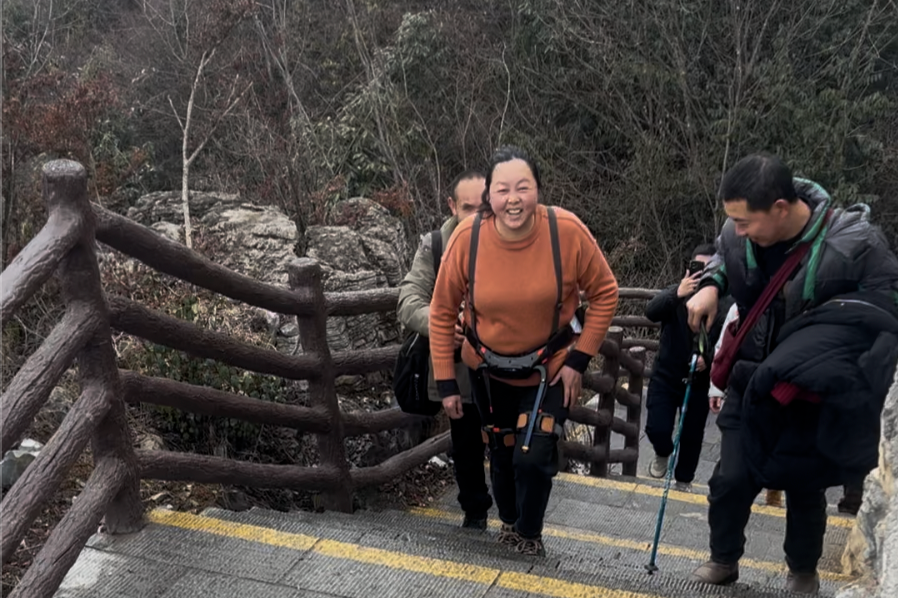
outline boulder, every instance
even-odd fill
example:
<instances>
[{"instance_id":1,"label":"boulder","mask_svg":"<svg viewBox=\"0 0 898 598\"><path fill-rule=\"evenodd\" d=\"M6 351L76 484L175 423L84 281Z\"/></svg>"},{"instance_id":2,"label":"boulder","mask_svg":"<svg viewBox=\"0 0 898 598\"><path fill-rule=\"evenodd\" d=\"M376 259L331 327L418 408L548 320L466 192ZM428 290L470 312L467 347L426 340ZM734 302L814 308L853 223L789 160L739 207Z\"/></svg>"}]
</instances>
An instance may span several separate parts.
<instances>
[{"instance_id":1,"label":"boulder","mask_svg":"<svg viewBox=\"0 0 898 598\"><path fill-rule=\"evenodd\" d=\"M322 264L324 288L326 292L360 291L397 286L407 272L406 257L408 252L401 222L380 205L364 198L353 198L336 204L328 215L329 226L310 226L307 231L307 254ZM348 317L333 317L328 320L328 339L332 352L383 346L400 342L399 325L394 312Z\"/></svg>"},{"instance_id":2,"label":"boulder","mask_svg":"<svg viewBox=\"0 0 898 598\"><path fill-rule=\"evenodd\" d=\"M235 194L191 192L190 197L192 225L194 229L193 245L207 257L235 271L262 281L287 286L286 266L295 256L294 248L298 239L296 224L277 207L256 205ZM143 196L127 212L128 217L171 239L183 242L184 236L180 192L160 192Z\"/></svg>"}]
</instances>

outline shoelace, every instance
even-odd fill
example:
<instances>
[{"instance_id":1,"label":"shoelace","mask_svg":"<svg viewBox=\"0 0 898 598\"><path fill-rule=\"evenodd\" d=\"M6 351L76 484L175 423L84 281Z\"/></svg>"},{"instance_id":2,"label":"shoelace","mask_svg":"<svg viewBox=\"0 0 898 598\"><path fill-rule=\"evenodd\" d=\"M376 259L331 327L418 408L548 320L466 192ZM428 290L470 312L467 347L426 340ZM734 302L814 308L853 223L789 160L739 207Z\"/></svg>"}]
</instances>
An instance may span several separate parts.
<instances>
[{"instance_id":1,"label":"shoelace","mask_svg":"<svg viewBox=\"0 0 898 598\"><path fill-rule=\"evenodd\" d=\"M518 544L516 548L517 552L527 555L538 555L542 552L543 548L541 540L533 540L523 539Z\"/></svg>"}]
</instances>

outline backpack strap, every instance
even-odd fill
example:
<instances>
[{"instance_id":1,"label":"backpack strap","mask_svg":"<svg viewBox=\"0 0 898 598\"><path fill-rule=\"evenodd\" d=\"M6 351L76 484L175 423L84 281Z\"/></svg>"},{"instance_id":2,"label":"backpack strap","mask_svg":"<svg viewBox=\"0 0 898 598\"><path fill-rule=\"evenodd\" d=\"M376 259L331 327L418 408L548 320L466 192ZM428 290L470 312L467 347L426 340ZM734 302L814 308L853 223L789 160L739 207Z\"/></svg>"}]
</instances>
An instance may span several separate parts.
<instances>
[{"instance_id":1,"label":"backpack strap","mask_svg":"<svg viewBox=\"0 0 898 598\"><path fill-rule=\"evenodd\" d=\"M435 279L438 276L441 263L443 247L442 240L442 233L440 229L438 229L431 232L431 245L433 264Z\"/></svg>"},{"instance_id":2,"label":"backpack strap","mask_svg":"<svg viewBox=\"0 0 898 598\"><path fill-rule=\"evenodd\" d=\"M553 207L548 206L547 211L556 283L556 301L550 338L559 330L560 316L563 305L563 283L562 260L557 220L557 216ZM477 253L479 245L479 238L482 219L482 213L478 212L473 223L471 234L468 267L468 303L471 314L471 329L474 337L478 338L476 332L476 317L474 299L474 287Z\"/></svg>"},{"instance_id":3,"label":"backpack strap","mask_svg":"<svg viewBox=\"0 0 898 598\"><path fill-rule=\"evenodd\" d=\"M471 328L474 338L478 338L476 332L476 322L477 318L475 309L474 298L474 286L475 280L476 260L479 243L480 228L482 223L482 212L477 211L472 227L469 252L468 269L468 296L467 300L471 315Z\"/></svg>"},{"instance_id":4,"label":"backpack strap","mask_svg":"<svg viewBox=\"0 0 898 598\"><path fill-rule=\"evenodd\" d=\"M563 307L563 284L561 254L557 220L557 216L553 207L547 207L548 219L553 256L554 267L556 280L557 297L551 333L553 336L558 330L561 311Z\"/></svg>"}]
</instances>

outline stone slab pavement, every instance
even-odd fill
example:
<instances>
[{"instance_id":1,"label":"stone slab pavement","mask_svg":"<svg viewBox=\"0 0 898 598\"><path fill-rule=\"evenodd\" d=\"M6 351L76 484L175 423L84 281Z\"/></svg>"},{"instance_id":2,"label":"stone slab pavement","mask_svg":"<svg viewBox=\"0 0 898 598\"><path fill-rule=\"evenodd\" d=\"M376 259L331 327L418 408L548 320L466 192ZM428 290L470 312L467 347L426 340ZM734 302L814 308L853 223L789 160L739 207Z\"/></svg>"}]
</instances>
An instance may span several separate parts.
<instances>
[{"instance_id":1,"label":"stone slab pavement","mask_svg":"<svg viewBox=\"0 0 898 598\"><path fill-rule=\"evenodd\" d=\"M707 493L707 484L710 479L719 456L721 435L716 423L716 415L709 414L705 430L702 454L697 469L694 484L696 492ZM640 429L640 442L638 468L638 476L648 478L648 466L654 455L654 451L645 431L647 409L643 408ZM827 501L832 512L836 512L836 505L842 496L842 488L830 488L827 492ZM612 449L624 448L624 438L618 434L612 434ZM618 405L616 411L616 416L626 420L626 408ZM621 471L621 465L617 464L612 467L612 473L620 475ZM764 503L763 491L757 502ZM644 396L643 405L646 405Z\"/></svg>"}]
</instances>

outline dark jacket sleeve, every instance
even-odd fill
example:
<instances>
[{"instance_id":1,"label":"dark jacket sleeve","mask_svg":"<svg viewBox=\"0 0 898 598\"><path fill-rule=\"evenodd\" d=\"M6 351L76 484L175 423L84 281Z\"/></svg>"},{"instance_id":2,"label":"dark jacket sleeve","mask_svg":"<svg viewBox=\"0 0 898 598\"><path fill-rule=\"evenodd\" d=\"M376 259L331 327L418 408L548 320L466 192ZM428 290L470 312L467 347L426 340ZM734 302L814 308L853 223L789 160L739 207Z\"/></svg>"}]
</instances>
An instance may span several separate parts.
<instances>
[{"instance_id":1,"label":"dark jacket sleeve","mask_svg":"<svg viewBox=\"0 0 898 598\"><path fill-rule=\"evenodd\" d=\"M665 289L648 302L645 309L645 316L653 322L667 322L676 317L677 309L682 300L677 295L678 284Z\"/></svg>"},{"instance_id":2,"label":"dark jacket sleeve","mask_svg":"<svg viewBox=\"0 0 898 598\"><path fill-rule=\"evenodd\" d=\"M859 284L859 290L863 292L878 292L887 295L893 304L898 305L898 259L889 248L886 240L879 228L871 225L866 236L868 246L859 259L863 272Z\"/></svg>"},{"instance_id":3,"label":"dark jacket sleeve","mask_svg":"<svg viewBox=\"0 0 898 598\"><path fill-rule=\"evenodd\" d=\"M717 286L720 298L727 294L729 288L727 271L724 257L728 249L727 244L732 242L736 238L733 232L733 225L732 221L728 219L725 223L723 228L715 243L716 253L708 263L701 278L699 285L699 290L708 286Z\"/></svg>"},{"instance_id":4,"label":"dark jacket sleeve","mask_svg":"<svg viewBox=\"0 0 898 598\"><path fill-rule=\"evenodd\" d=\"M717 314L710 330L709 331L709 343L712 348L716 345L722 333L724 324L728 313L735 300L730 297L725 297L719 301Z\"/></svg>"}]
</instances>

